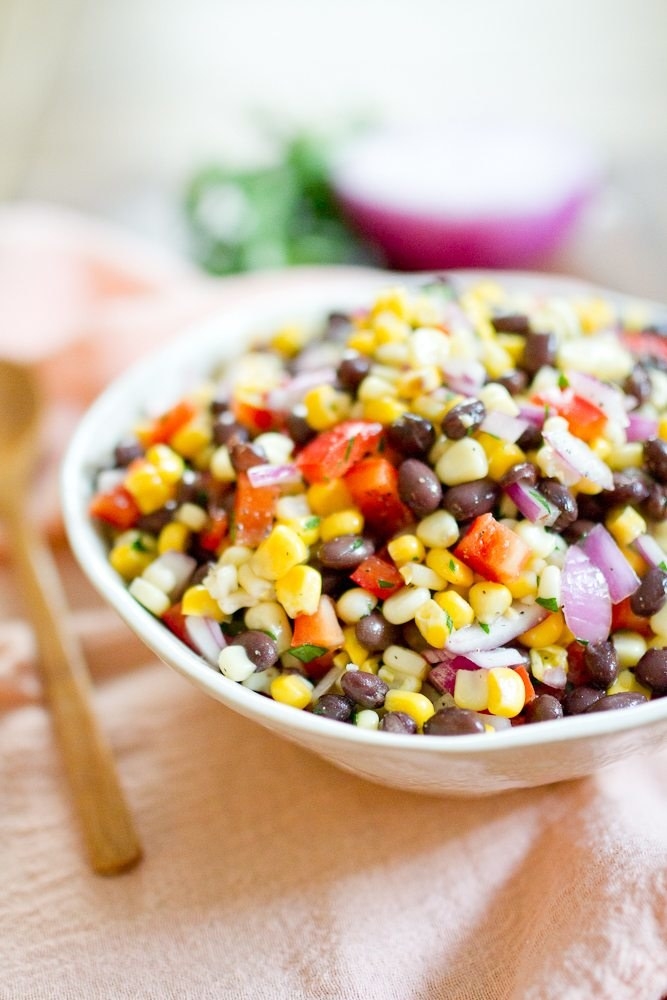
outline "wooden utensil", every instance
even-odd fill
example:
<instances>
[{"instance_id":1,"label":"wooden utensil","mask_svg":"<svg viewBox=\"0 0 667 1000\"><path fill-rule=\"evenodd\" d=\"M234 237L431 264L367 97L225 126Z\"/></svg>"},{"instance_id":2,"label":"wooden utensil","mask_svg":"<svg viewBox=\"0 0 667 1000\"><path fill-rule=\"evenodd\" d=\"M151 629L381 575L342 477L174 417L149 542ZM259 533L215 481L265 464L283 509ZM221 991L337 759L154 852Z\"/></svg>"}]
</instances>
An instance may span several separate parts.
<instances>
[{"instance_id":1,"label":"wooden utensil","mask_svg":"<svg viewBox=\"0 0 667 1000\"><path fill-rule=\"evenodd\" d=\"M92 708L91 685L83 655L72 631L67 629L67 609L63 591L52 555L29 520L28 505L32 470L37 457L41 402L34 375L27 367L0 359L0 516L5 523L26 605L37 638L41 671L46 697L51 709L75 803L79 813L92 868L98 873L111 875L132 867L141 858L141 847L120 784L109 744L99 726Z\"/></svg>"}]
</instances>

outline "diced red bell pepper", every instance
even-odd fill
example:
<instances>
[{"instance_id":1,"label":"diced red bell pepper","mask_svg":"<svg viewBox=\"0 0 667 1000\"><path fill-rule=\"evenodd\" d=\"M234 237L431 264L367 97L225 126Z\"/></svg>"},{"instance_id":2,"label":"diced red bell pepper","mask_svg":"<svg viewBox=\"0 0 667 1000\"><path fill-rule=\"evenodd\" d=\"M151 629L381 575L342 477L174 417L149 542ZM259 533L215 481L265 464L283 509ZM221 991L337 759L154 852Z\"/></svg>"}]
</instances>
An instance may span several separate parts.
<instances>
[{"instance_id":1,"label":"diced red bell pepper","mask_svg":"<svg viewBox=\"0 0 667 1000\"><path fill-rule=\"evenodd\" d=\"M211 513L207 526L199 533L198 540L200 546L205 550L214 553L218 550L228 532L228 517L225 511L221 510Z\"/></svg>"},{"instance_id":2,"label":"diced red bell pepper","mask_svg":"<svg viewBox=\"0 0 667 1000\"><path fill-rule=\"evenodd\" d=\"M355 570L350 577L358 586L368 591L379 599L383 600L395 593L405 585L403 578L394 564L387 561L374 554L366 558Z\"/></svg>"},{"instance_id":3,"label":"diced red bell pepper","mask_svg":"<svg viewBox=\"0 0 667 1000\"><path fill-rule=\"evenodd\" d=\"M596 405L569 388L559 389L555 388L545 392L534 394L531 398L532 403L546 406L553 412L567 420L571 433L585 441L592 441L603 433L607 420L605 413Z\"/></svg>"},{"instance_id":4,"label":"diced red bell pepper","mask_svg":"<svg viewBox=\"0 0 667 1000\"><path fill-rule=\"evenodd\" d=\"M389 460L383 457L374 457L364 459L353 466L344 478L350 493L371 529L387 538L414 521L414 516L400 498L398 490L398 471Z\"/></svg>"},{"instance_id":5,"label":"diced red bell pepper","mask_svg":"<svg viewBox=\"0 0 667 1000\"><path fill-rule=\"evenodd\" d=\"M471 527L454 549L454 554L476 572L493 582L508 583L517 580L531 557L531 551L528 545L507 526L497 521L491 513L478 516L472 523Z\"/></svg>"},{"instance_id":6,"label":"diced red bell pepper","mask_svg":"<svg viewBox=\"0 0 667 1000\"><path fill-rule=\"evenodd\" d=\"M620 340L628 350L637 357L652 357L661 359L667 362L667 339L659 334L648 331L624 331L621 335Z\"/></svg>"},{"instance_id":7,"label":"diced red bell pepper","mask_svg":"<svg viewBox=\"0 0 667 1000\"><path fill-rule=\"evenodd\" d=\"M305 674L314 682L319 681L328 671L332 667L334 658L337 653L332 649L304 664Z\"/></svg>"},{"instance_id":8,"label":"diced red bell pepper","mask_svg":"<svg viewBox=\"0 0 667 1000\"><path fill-rule=\"evenodd\" d=\"M321 595L317 611L311 615L298 615L294 620L293 633L291 645L295 647L310 645L330 650L342 647L344 641L344 637L332 599L326 595Z\"/></svg>"},{"instance_id":9,"label":"diced red bell pepper","mask_svg":"<svg viewBox=\"0 0 667 1000\"><path fill-rule=\"evenodd\" d=\"M574 641L567 646L567 654L568 666L567 671L568 681L577 687L591 682L590 672L585 662L584 657L586 647L581 643Z\"/></svg>"},{"instance_id":10,"label":"diced red bell pepper","mask_svg":"<svg viewBox=\"0 0 667 1000\"><path fill-rule=\"evenodd\" d=\"M310 484L344 476L348 471L362 459L376 450L381 439L383 429L381 423L366 421L344 421L329 430L322 432L302 449L296 457L296 463L306 481Z\"/></svg>"},{"instance_id":11,"label":"diced red bell pepper","mask_svg":"<svg viewBox=\"0 0 667 1000\"><path fill-rule=\"evenodd\" d=\"M642 635L647 636L651 634L651 628L649 618L639 616L632 611L631 604L631 598L627 597L618 603L612 606L612 618L611 631L626 630L637 632Z\"/></svg>"},{"instance_id":12,"label":"diced red bell pepper","mask_svg":"<svg viewBox=\"0 0 667 1000\"><path fill-rule=\"evenodd\" d=\"M181 602L178 602L170 606L161 617L162 623L175 635L183 642L191 648L195 648L188 636L185 626L185 617L182 612Z\"/></svg>"},{"instance_id":13,"label":"diced red bell pepper","mask_svg":"<svg viewBox=\"0 0 667 1000\"><path fill-rule=\"evenodd\" d=\"M234 509L234 542L255 548L269 534L273 525L275 507L280 494L280 487L271 485L253 487L246 473L239 472L237 478Z\"/></svg>"},{"instance_id":14,"label":"diced red bell pepper","mask_svg":"<svg viewBox=\"0 0 667 1000\"><path fill-rule=\"evenodd\" d=\"M172 437L194 417L197 411L197 407L191 400L183 399L154 419L152 423L142 435L147 445L167 443Z\"/></svg>"},{"instance_id":15,"label":"diced red bell pepper","mask_svg":"<svg viewBox=\"0 0 667 1000\"><path fill-rule=\"evenodd\" d=\"M525 693L525 704L527 704L534 700L536 693L529 674L525 666L521 665L514 667L515 671L520 677L524 685Z\"/></svg>"},{"instance_id":16,"label":"diced red bell pepper","mask_svg":"<svg viewBox=\"0 0 667 1000\"><path fill-rule=\"evenodd\" d=\"M237 396L232 400L231 408L237 421L252 433L257 434L280 429L284 423L284 414L273 410L266 406L259 395L251 396Z\"/></svg>"},{"instance_id":17,"label":"diced red bell pepper","mask_svg":"<svg viewBox=\"0 0 667 1000\"><path fill-rule=\"evenodd\" d=\"M132 494L122 485L118 485L112 490L98 494L93 497L89 505L89 512L92 517L122 531L127 530L135 525L140 516L140 510Z\"/></svg>"}]
</instances>

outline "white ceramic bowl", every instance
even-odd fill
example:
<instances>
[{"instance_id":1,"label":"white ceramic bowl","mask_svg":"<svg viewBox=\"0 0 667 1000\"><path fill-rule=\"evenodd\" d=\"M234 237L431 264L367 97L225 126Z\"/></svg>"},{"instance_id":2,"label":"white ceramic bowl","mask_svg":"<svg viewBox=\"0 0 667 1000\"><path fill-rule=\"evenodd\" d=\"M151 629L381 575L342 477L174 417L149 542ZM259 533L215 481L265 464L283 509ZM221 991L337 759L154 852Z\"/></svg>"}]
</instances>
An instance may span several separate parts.
<instances>
[{"instance_id":1,"label":"white ceramic bowl","mask_svg":"<svg viewBox=\"0 0 667 1000\"><path fill-rule=\"evenodd\" d=\"M384 785L427 794L474 797L577 778L634 754L651 754L667 742L667 697L630 709L573 717L520 727L495 734L452 737L420 737L367 731L284 706L234 683L210 667L133 599L107 560L105 546L87 511L94 473L157 391L166 403L211 370L212 366L241 352L246 342L288 320L315 318L331 310L364 305L379 288L419 280L414 276L362 271L357 275L347 269L340 282L309 277L302 287L287 286L220 315L184 335L130 369L103 393L83 418L69 446L62 470L62 503L67 533L74 553L92 583L132 629L158 657L223 705L352 773ZM592 288L569 279L507 272L500 277L506 285L556 292L592 293ZM455 272L458 283L469 283L494 272ZM622 302L627 296L605 294Z\"/></svg>"}]
</instances>

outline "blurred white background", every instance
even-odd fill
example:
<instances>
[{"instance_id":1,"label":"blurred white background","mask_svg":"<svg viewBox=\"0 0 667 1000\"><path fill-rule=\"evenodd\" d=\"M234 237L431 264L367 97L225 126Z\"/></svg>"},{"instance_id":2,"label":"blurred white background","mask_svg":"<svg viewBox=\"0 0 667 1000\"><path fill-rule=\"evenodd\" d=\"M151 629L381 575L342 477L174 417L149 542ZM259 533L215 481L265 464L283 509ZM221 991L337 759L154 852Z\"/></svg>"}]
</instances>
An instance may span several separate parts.
<instances>
[{"instance_id":1,"label":"blurred white background","mask_svg":"<svg viewBox=\"0 0 667 1000\"><path fill-rule=\"evenodd\" d=\"M186 177L205 162L222 158L246 162L258 154L257 121L335 128L361 116L388 121L420 120L444 127L450 117L507 116L519 122L551 122L568 128L591 142L604 159L608 180L607 192L564 256L562 268L667 299L667 0L339 0L0 0L0 198L47 199L99 213L166 241L179 242L179 202Z\"/></svg>"}]
</instances>

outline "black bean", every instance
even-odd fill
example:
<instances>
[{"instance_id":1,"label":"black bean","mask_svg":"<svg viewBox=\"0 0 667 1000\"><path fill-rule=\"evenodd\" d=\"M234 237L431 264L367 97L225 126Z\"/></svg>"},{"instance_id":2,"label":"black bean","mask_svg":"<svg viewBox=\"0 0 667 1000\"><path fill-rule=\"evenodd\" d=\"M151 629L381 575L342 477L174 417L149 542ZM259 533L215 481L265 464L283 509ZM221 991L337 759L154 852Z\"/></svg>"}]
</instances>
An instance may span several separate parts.
<instances>
[{"instance_id":1,"label":"black bean","mask_svg":"<svg viewBox=\"0 0 667 1000\"><path fill-rule=\"evenodd\" d=\"M319 560L324 567L337 570L348 570L356 568L360 563L374 552L374 546L371 540L360 535L346 534L334 538L322 544L318 553Z\"/></svg>"},{"instance_id":2,"label":"black bean","mask_svg":"<svg viewBox=\"0 0 667 1000\"><path fill-rule=\"evenodd\" d=\"M376 709L381 707L384 703L389 687L381 678L374 674L359 670L348 670L342 675L340 683L344 693L362 708Z\"/></svg>"},{"instance_id":3,"label":"black bean","mask_svg":"<svg viewBox=\"0 0 667 1000\"><path fill-rule=\"evenodd\" d=\"M361 619L355 624L355 635L358 642L366 649L372 652L384 650L391 645L400 643L402 633L400 627L389 623L380 612L375 611Z\"/></svg>"},{"instance_id":4,"label":"black bean","mask_svg":"<svg viewBox=\"0 0 667 1000\"><path fill-rule=\"evenodd\" d=\"M546 721L563 717L563 708L559 700L552 695L546 694L540 694L526 705L522 714L527 723L534 723Z\"/></svg>"},{"instance_id":5,"label":"black bean","mask_svg":"<svg viewBox=\"0 0 667 1000\"><path fill-rule=\"evenodd\" d=\"M510 313L493 317L491 322L497 332L518 333L516 334L527 335L530 331L530 321L527 315L519 313Z\"/></svg>"},{"instance_id":6,"label":"black bean","mask_svg":"<svg viewBox=\"0 0 667 1000\"><path fill-rule=\"evenodd\" d=\"M192 503L205 506L207 502L207 480L203 474L194 470L189 469L185 469L176 487L175 498L177 504Z\"/></svg>"},{"instance_id":7,"label":"black bean","mask_svg":"<svg viewBox=\"0 0 667 1000\"><path fill-rule=\"evenodd\" d=\"M578 503L571 491L563 484L554 478L545 478L540 481L538 489L543 496L561 512L551 527L557 531L561 531L578 519Z\"/></svg>"},{"instance_id":8,"label":"black bean","mask_svg":"<svg viewBox=\"0 0 667 1000\"><path fill-rule=\"evenodd\" d=\"M593 686L606 689L617 679L619 667L617 656L613 643L608 641L600 641L594 643L590 643L585 647L583 659L588 671L591 682Z\"/></svg>"},{"instance_id":9,"label":"black bean","mask_svg":"<svg viewBox=\"0 0 667 1000\"><path fill-rule=\"evenodd\" d=\"M591 705L600 699L604 697L604 692L597 688L593 688L588 686L580 686L572 690L565 695L562 703L563 711L566 716L577 715L586 712Z\"/></svg>"},{"instance_id":10,"label":"black bean","mask_svg":"<svg viewBox=\"0 0 667 1000\"><path fill-rule=\"evenodd\" d=\"M454 707L440 709L424 723L423 730L424 735L439 736L454 736L481 733L485 732L484 724L477 714L471 710Z\"/></svg>"},{"instance_id":11,"label":"black bean","mask_svg":"<svg viewBox=\"0 0 667 1000\"><path fill-rule=\"evenodd\" d=\"M539 473L538 468L531 462L524 461L511 466L499 481L499 485L503 488L517 482L521 482L530 487L535 486L537 482Z\"/></svg>"},{"instance_id":12,"label":"black bean","mask_svg":"<svg viewBox=\"0 0 667 1000\"><path fill-rule=\"evenodd\" d=\"M386 438L389 445L397 450L407 457L421 458L429 452L435 441L436 436L433 424L427 420L413 413L407 413L391 423L386 429Z\"/></svg>"},{"instance_id":13,"label":"black bean","mask_svg":"<svg viewBox=\"0 0 667 1000\"><path fill-rule=\"evenodd\" d=\"M319 698L314 705L312 710L313 714L338 721L347 722L351 716L354 706L354 702L350 699L344 696L333 693L328 693Z\"/></svg>"},{"instance_id":14,"label":"black bean","mask_svg":"<svg viewBox=\"0 0 667 1000\"><path fill-rule=\"evenodd\" d=\"M494 381L502 385L513 396L519 395L524 392L527 387L528 379L527 373L520 369L514 369Z\"/></svg>"},{"instance_id":15,"label":"black bean","mask_svg":"<svg viewBox=\"0 0 667 1000\"><path fill-rule=\"evenodd\" d=\"M337 371L337 376L340 386L344 389L355 392L359 385L369 373L371 366L370 359L356 352L345 355L339 365Z\"/></svg>"},{"instance_id":16,"label":"black bean","mask_svg":"<svg viewBox=\"0 0 667 1000\"><path fill-rule=\"evenodd\" d=\"M650 617L658 612L664 605L667 600L667 573L658 567L653 567L646 574L635 591L630 598L630 605L632 612L642 617Z\"/></svg>"},{"instance_id":17,"label":"black bean","mask_svg":"<svg viewBox=\"0 0 667 1000\"><path fill-rule=\"evenodd\" d=\"M523 432L516 442L521 449L526 452L535 450L541 446L542 442L542 436L540 428L531 423Z\"/></svg>"},{"instance_id":18,"label":"black bean","mask_svg":"<svg viewBox=\"0 0 667 1000\"><path fill-rule=\"evenodd\" d=\"M254 664L257 672L265 670L274 665L278 659L278 651L276 641L265 632L255 629L242 632L231 640L231 645L239 645L243 647L249 660Z\"/></svg>"},{"instance_id":19,"label":"black bean","mask_svg":"<svg viewBox=\"0 0 667 1000\"><path fill-rule=\"evenodd\" d=\"M526 337L525 345L521 361L521 367L531 375L535 375L543 366L550 366L555 363L557 352L557 340L554 332L529 332Z\"/></svg>"},{"instance_id":20,"label":"black bean","mask_svg":"<svg viewBox=\"0 0 667 1000\"><path fill-rule=\"evenodd\" d=\"M214 442L218 445L227 445L232 440L240 442L247 441L249 437L247 429L237 421L233 413L227 409L218 414L213 422L212 429Z\"/></svg>"},{"instance_id":21,"label":"black bean","mask_svg":"<svg viewBox=\"0 0 667 1000\"><path fill-rule=\"evenodd\" d=\"M650 398L652 391L652 383L648 372L646 368L638 363L633 369L626 379L623 388L626 394L635 398L640 405L645 402Z\"/></svg>"},{"instance_id":22,"label":"black bean","mask_svg":"<svg viewBox=\"0 0 667 1000\"><path fill-rule=\"evenodd\" d=\"M649 495L642 505L642 510L650 519L661 521L667 518L667 488L661 484L657 483L653 483L649 489Z\"/></svg>"},{"instance_id":23,"label":"black bean","mask_svg":"<svg viewBox=\"0 0 667 1000\"><path fill-rule=\"evenodd\" d=\"M589 495L580 492L577 496L578 517L587 520L597 523L604 520L607 506L603 498L603 494Z\"/></svg>"},{"instance_id":24,"label":"black bean","mask_svg":"<svg viewBox=\"0 0 667 1000\"><path fill-rule=\"evenodd\" d=\"M633 707L641 704L645 704L647 700L645 696L638 692L619 692L611 695L604 696L593 703L585 710L586 714Z\"/></svg>"},{"instance_id":25,"label":"black bean","mask_svg":"<svg viewBox=\"0 0 667 1000\"><path fill-rule=\"evenodd\" d=\"M261 446L248 442L235 440L230 449L230 457L231 463L236 472L245 472L250 468L259 465L268 463L266 454Z\"/></svg>"},{"instance_id":26,"label":"black bean","mask_svg":"<svg viewBox=\"0 0 667 1000\"><path fill-rule=\"evenodd\" d=\"M579 518L564 530L563 535L568 544L574 544L586 536L595 526L596 522Z\"/></svg>"},{"instance_id":27,"label":"black bean","mask_svg":"<svg viewBox=\"0 0 667 1000\"><path fill-rule=\"evenodd\" d=\"M653 648L646 651L635 666L635 676L639 682L652 690L655 694L662 696L667 694L667 649L659 648Z\"/></svg>"},{"instance_id":28,"label":"black bean","mask_svg":"<svg viewBox=\"0 0 667 1000\"><path fill-rule=\"evenodd\" d=\"M644 461L647 468L656 481L662 484L667 484L667 442L656 437L645 442L643 450Z\"/></svg>"},{"instance_id":29,"label":"black bean","mask_svg":"<svg viewBox=\"0 0 667 1000\"><path fill-rule=\"evenodd\" d=\"M157 510L139 517L135 526L140 531L156 535L171 521L178 506L177 501L168 501L165 505Z\"/></svg>"},{"instance_id":30,"label":"black bean","mask_svg":"<svg viewBox=\"0 0 667 1000\"><path fill-rule=\"evenodd\" d=\"M448 488L443 495L442 506L448 511L460 522L482 514L491 512L497 503L501 493L499 485L487 477L481 479L456 485Z\"/></svg>"},{"instance_id":31,"label":"black bean","mask_svg":"<svg viewBox=\"0 0 667 1000\"><path fill-rule=\"evenodd\" d=\"M642 469L631 468L613 473L613 489L604 491L602 495L609 506L632 504L638 505L648 498L650 492L651 480Z\"/></svg>"},{"instance_id":32,"label":"black bean","mask_svg":"<svg viewBox=\"0 0 667 1000\"><path fill-rule=\"evenodd\" d=\"M210 559L201 562L195 569L189 581L189 586L195 586L201 584L210 571L216 565L215 561Z\"/></svg>"},{"instance_id":33,"label":"black bean","mask_svg":"<svg viewBox=\"0 0 667 1000\"><path fill-rule=\"evenodd\" d=\"M115 448L113 453L114 467L126 467L135 459L141 457L145 451L137 439L129 438L120 442Z\"/></svg>"},{"instance_id":34,"label":"black bean","mask_svg":"<svg viewBox=\"0 0 667 1000\"><path fill-rule=\"evenodd\" d=\"M459 440L470 434L480 426L486 415L486 408L480 400L472 398L455 405L445 416L442 421L442 431L449 440Z\"/></svg>"},{"instance_id":35,"label":"black bean","mask_svg":"<svg viewBox=\"0 0 667 1000\"><path fill-rule=\"evenodd\" d=\"M414 719L406 713L398 711L393 712L387 712L380 721L379 729L386 732L412 735L417 732L417 725Z\"/></svg>"},{"instance_id":36,"label":"black bean","mask_svg":"<svg viewBox=\"0 0 667 1000\"><path fill-rule=\"evenodd\" d=\"M286 429L288 434L298 447L304 446L316 435L316 431L309 425L305 416L306 412L305 406L301 405L296 407L287 415L286 422Z\"/></svg>"},{"instance_id":37,"label":"black bean","mask_svg":"<svg viewBox=\"0 0 667 1000\"><path fill-rule=\"evenodd\" d=\"M413 619L402 626L401 630L403 639L403 645L419 653L428 648L428 644Z\"/></svg>"},{"instance_id":38,"label":"black bean","mask_svg":"<svg viewBox=\"0 0 667 1000\"><path fill-rule=\"evenodd\" d=\"M400 498L411 510L417 518L423 518L438 508L442 499L442 486L436 475L429 466L415 458L410 458L402 462L398 470L398 490Z\"/></svg>"}]
</instances>

